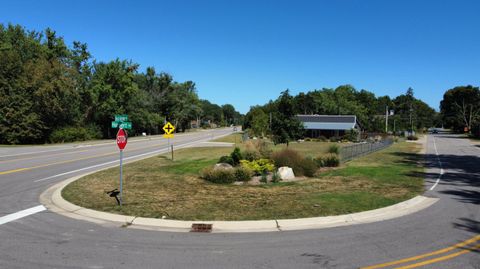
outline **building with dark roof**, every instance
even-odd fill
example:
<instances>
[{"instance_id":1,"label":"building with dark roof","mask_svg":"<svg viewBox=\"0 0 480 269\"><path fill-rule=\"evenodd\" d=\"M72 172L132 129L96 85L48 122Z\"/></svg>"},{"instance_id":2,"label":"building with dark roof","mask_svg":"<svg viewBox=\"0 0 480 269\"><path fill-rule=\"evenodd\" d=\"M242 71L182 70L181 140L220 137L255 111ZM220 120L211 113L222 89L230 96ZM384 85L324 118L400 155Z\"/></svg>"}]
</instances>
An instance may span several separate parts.
<instances>
[{"instance_id":1,"label":"building with dark roof","mask_svg":"<svg viewBox=\"0 0 480 269\"><path fill-rule=\"evenodd\" d=\"M323 136L327 138L332 137L341 137L345 135L348 130L355 129L360 133L361 131L361 127L355 115L297 115L297 117L303 124L306 131L306 136L314 138L318 137Z\"/></svg>"}]
</instances>

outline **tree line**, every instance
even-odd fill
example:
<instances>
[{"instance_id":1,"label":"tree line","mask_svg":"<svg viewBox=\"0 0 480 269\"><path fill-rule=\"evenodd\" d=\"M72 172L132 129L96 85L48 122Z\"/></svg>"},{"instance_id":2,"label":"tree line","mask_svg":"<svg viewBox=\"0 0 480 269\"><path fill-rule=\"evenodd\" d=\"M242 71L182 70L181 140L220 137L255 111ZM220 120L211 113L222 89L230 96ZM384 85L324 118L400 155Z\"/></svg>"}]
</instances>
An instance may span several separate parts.
<instances>
[{"instance_id":1,"label":"tree line","mask_svg":"<svg viewBox=\"0 0 480 269\"><path fill-rule=\"evenodd\" d=\"M107 62L96 61L89 52L87 44L76 41L70 47L65 44L64 39L51 29L39 32L27 30L19 25L0 25L0 144L18 144L56 142L102 138L112 138L116 131L110 127L115 114L128 114L134 129L129 133L134 135L140 133L157 134L163 132L161 128L166 121L170 121L181 131L188 129L194 120L203 125L228 125L241 123L242 115L230 104L219 106L208 101L199 99L194 81L176 82L170 74L158 72L152 67L148 67L145 72L139 72L139 65L129 60L118 59Z\"/></svg>"},{"instance_id":2,"label":"tree line","mask_svg":"<svg viewBox=\"0 0 480 269\"><path fill-rule=\"evenodd\" d=\"M278 126L285 125L285 114L290 119L294 115L303 114L308 115L312 114L327 115L356 115L363 129L367 132L385 132L385 119L387 111L394 113L389 116L388 131L421 130L435 126L441 126L441 116L435 110L419 99L415 98L413 89L409 88L406 92L392 99L388 96L376 97L374 93L367 90L356 90L352 85L343 85L334 89L326 88L304 92L291 96L288 90L283 92L276 100L271 100L265 105L251 107L249 111L245 116L244 129L249 129L252 135L259 136L273 135L279 137L288 137L292 140L300 135L301 131L294 128L299 123L293 122L283 130L278 130ZM291 134L287 133L289 129L296 130ZM280 142L286 139L279 139Z\"/></svg>"},{"instance_id":3,"label":"tree line","mask_svg":"<svg viewBox=\"0 0 480 269\"><path fill-rule=\"evenodd\" d=\"M448 128L458 133L468 133L478 137L480 137L480 92L479 87L475 87L470 85L465 86L458 86L446 91L441 102L440 106L443 123Z\"/></svg>"}]
</instances>

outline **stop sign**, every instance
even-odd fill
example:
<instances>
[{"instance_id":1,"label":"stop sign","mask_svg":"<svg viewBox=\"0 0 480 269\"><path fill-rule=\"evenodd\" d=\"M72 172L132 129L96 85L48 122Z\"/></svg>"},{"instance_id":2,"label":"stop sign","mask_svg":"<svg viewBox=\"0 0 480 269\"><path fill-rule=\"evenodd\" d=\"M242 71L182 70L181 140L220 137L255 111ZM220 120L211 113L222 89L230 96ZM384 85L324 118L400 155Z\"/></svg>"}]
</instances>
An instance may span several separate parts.
<instances>
[{"instance_id":1,"label":"stop sign","mask_svg":"<svg viewBox=\"0 0 480 269\"><path fill-rule=\"evenodd\" d=\"M127 134L125 130L120 128L118 132L117 133L116 141L118 146L120 150L123 150L125 147L127 143Z\"/></svg>"}]
</instances>

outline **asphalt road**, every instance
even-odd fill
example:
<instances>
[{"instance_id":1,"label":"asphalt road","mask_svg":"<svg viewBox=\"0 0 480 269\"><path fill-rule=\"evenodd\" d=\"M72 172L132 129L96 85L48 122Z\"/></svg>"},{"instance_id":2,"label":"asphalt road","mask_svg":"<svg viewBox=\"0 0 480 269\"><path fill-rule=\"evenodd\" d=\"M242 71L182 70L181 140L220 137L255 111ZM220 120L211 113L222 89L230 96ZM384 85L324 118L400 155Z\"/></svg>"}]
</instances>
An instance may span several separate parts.
<instances>
[{"instance_id":1,"label":"asphalt road","mask_svg":"<svg viewBox=\"0 0 480 269\"><path fill-rule=\"evenodd\" d=\"M404 217L375 223L327 229L284 232L227 234L170 233L104 226L60 216L47 210L0 225L0 268L336 268L358 268L381 264L373 268L437 268L480 269L480 159L480 148L473 145L468 140L445 134L429 135L425 177L426 195L441 198L438 202L425 210ZM75 144L56 147L16 147L0 148L0 224L3 216L39 205L38 198L43 191L53 184L67 178L110 165L118 159L118 151L114 143L89 146ZM166 149L166 141L159 139L130 141L125 152L125 158ZM175 138L175 145L207 140L214 136L230 133L230 129L184 135ZM444 173L437 184L440 172Z\"/></svg>"}]
</instances>

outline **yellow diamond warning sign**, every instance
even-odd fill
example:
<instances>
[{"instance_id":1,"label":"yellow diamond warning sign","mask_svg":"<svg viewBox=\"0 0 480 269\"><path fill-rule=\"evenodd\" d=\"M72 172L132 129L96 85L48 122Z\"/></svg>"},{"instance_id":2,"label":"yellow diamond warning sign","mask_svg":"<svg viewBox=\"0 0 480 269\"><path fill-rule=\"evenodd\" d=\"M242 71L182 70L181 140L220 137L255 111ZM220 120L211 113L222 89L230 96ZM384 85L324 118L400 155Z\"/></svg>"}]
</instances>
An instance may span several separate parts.
<instances>
[{"instance_id":1,"label":"yellow diamond warning sign","mask_svg":"<svg viewBox=\"0 0 480 269\"><path fill-rule=\"evenodd\" d=\"M165 131L164 137L167 138L172 138L174 137L173 133L175 129L175 125L174 127L170 122L167 122L163 127L164 133Z\"/></svg>"}]
</instances>

